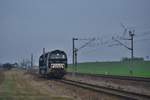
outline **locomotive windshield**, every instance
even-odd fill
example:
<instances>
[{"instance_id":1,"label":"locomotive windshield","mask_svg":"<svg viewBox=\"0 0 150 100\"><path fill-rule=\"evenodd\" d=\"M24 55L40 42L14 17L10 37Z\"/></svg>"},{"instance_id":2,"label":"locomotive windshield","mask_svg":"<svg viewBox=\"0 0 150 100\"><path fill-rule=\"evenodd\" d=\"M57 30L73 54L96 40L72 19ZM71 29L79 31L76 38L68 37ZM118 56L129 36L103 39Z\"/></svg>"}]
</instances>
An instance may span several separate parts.
<instances>
[{"instance_id":1,"label":"locomotive windshield","mask_svg":"<svg viewBox=\"0 0 150 100\"><path fill-rule=\"evenodd\" d=\"M51 54L50 59L66 59L66 55L65 55L61 53L57 53L55 54Z\"/></svg>"},{"instance_id":2,"label":"locomotive windshield","mask_svg":"<svg viewBox=\"0 0 150 100\"><path fill-rule=\"evenodd\" d=\"M66 65L67 61L67 57L65 52L58 50L54 50L56 51L52 51L49 56L49 63L65 63Z\"/></svg>"},{"instance_id":3,"label":"locomotive windshield","mask_svg":"<svg viewBox=\"0 0 150 100\"><path fill-rule=\"evenodd\" d=\"M67 57L65 53L61 52L60 52L56 51L58 52L53 52L51 53L49 58L52 59L67 59Z\"/></svg>"}]
</instances>

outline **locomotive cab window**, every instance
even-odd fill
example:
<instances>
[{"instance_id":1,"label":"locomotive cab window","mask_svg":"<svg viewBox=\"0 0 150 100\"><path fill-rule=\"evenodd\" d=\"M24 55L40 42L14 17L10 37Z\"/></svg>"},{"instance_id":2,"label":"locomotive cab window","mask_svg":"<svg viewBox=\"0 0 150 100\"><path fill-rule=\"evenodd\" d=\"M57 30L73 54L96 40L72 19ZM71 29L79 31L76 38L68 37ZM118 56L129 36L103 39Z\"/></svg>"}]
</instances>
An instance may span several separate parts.
<instances>
[{"instance_id":1,"label":"locomotive cab window","mask_svg":"<svg viewBox=\"0 0 150 100\"><path fill-rule=\"evenodd\" d=\"M51 54L50 59L66 59L66 56L64 54L60 54L58 53L56 54Z\"/></svg>"}]
</instances>

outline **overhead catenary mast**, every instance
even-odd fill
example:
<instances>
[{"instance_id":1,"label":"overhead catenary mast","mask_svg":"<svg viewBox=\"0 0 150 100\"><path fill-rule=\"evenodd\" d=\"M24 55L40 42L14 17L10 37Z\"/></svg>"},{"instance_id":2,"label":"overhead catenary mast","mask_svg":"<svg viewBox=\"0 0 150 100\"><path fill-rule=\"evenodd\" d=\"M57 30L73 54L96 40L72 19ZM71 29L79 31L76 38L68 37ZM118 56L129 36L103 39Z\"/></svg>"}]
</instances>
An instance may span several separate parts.
<instances>
[{"instance_id":1,"label":"overhead catenary mast","mask_svg":"<svg viewBox=\"0 0 150 100\"><path fill-rule=\"evenodd\" d=\"M72 54L72 63L74 68L74 72L73 72L73 75L75 75L75 72L77 71L77 52L88 45L89 44L96 39L95 38L92 38L92 39L88 39L90 41L87 42L83 45L77 49L75 46L75 40L79 40L79 38L72 38L72 42L73 44L72 45L73 45L73 49L72 49L72 52L73 54ZM86 40L87 40L87 39Z\"/></svg>"},{"instance_id":2,"label":"overhead catenary mast","mask_svg":"<svg viewBox=\"0 0 150 100\"><path fill-rule=\"evenodd\" d=\"M126 39L122 39L125 40L130 40L131 42L131 47L128 46L123 43L114 37L112 37L113 40L117 42L121 45L125 47L126 48L131 51L131 60L135 59L134 58L134 54L133 47L134 49L133 44L133 38L135 34L134 33L134 29L133 31L129 31L129 34L130 38Z\"/></svg>"}]
</instances>

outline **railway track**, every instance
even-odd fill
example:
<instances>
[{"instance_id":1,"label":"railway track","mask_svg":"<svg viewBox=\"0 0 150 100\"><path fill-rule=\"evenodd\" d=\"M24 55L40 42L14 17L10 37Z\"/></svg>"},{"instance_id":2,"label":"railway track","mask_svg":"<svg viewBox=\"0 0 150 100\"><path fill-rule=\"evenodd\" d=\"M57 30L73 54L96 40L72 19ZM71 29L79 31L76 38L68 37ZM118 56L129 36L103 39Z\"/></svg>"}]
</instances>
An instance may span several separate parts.
<instances>
[{"instance_id":1,"label":"railway track","mask_svg":"<svg viewBox=\"0 0 150 100\"><path fill-rule=\"evenodd\" d=\"M150 82L150 78L140 77L128 76L124 76L112 75L108 75L98 74L94 74L80 73L75 73L76 76L86 76L97 77L108 78L113 79L126 80L137 81L146 82ZM72 73L70 72L66 73L69 75L72 75Z\"/></svg>"},{"instance_id":2,"label":"railway track","mask_svg":"<svg viewBox=\"0 0 150 100\"><path fill-rule=\"evenodd\" d=\"M150 100L150 95L141 94L132 92L125 91L120 89L115 89L113 88L100 86L87 83L77 81L65 79L61 79L63 80L60 80L60 82L71 85L82 88L98 92L106 93L107 94L114 95L119 97L124 98L128 100Z\"/></svg>"},{"instance_id":3,"label":"railway track","mask_svg":"<svg viewBox=\"0 0 150 100\"><path fill-rule=\"evenodd\" d=\"M127 99L128 100L150 100L150 95L148 94L144 94L132 92L123 90L120 88L121 89L117 88L117 89L115 88L103 86L100 86L89 83L82 82L80 81L76 81L69 79L63 79L61 80L56 80L56 81L67 84L72 85L77 87L86 89L97 92L102 93L108 94L116 96ZM150 82L148 78L143 78L145 79L140 78L128 77L123 77L123 79L121 75L121 77L115 76L117 77L102 75L103 76L95 75L91 75L94 77L102 77L104 76L106 78L113 78L122 80L126 80L139 81ZM78 73L75 75L86 76L90 74L82 74ZM71 74L73 73L68 73Z\"/></svg>"}]
</instances>

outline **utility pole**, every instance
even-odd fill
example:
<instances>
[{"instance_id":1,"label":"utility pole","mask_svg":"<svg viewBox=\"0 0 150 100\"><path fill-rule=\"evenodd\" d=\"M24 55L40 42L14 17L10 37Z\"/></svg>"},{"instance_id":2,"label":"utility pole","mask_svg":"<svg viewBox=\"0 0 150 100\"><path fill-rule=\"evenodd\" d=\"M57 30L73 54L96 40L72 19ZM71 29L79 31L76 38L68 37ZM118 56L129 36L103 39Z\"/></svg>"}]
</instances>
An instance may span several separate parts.
<instances>
[{"instance_id":1,"label":"utility pole","mask_svg":"<svg viewBox=\"0 0 150 100\"><path fill-rule=\"evenodd\" d=\"M73 44L72 51L72 65L74 65L74 38L72 38L72 46Z\"/></svg>"},{"instance_id":2,"label":"utility pole","mask_svg":"<svg viewBox=\"0 0 150 100\"><path fill-rule=\"evenodd\" d=\"M72 63L73 67L72 65L73 69L73 73L71 74L75 75L76 67L75 69L73 68L77 66L76 65L75 63L77 63L77 59L76 61L77 57L77 52L75 46L75 40L78 40L78 38L72 38L72 46L73 44L72 53Z\"/></svg>"},{"instance_id":3,"label":"utility pole","mask_svg":"<svg viewBox=\"0 0 150 100\"><path fill-rule=\"evenodd\" d=\"M93 41L96 39L94 38L90 39L90 41L87 42L83 45L77 49L76 47L75 49L75 40L80 40L77 38L72 38L73 47L72 50L72 62L74 69L73 73L71 74L75 76L75 72L77 71L77 52L81 49L85 47ZM88 39L88 40L89 40L89 39Z\"/></svg>"},{"instance_id":4,"label":"utility pole","mask_svg":"<svg viewBox=\"0 0 150 100\"><path fill-rule=\"evenodd\" d=\"M131 60L133 61L134 56L133 51L133 40L134 32L129 31L129 35L131 36Z\"/></svg>"},{"instance_id":5,"label":"utility pole","mask_svg":"<svg viewBox=\"0 0 150 100\"><path fill-rule=\"evenodd\" d=\"M46 66L45 63L46 62L45 59L45 48L43 48L43 56L44 62L44 66Z\"/></svg>"},{"instance_id":6,"label":"utility pole","mask_svg":"<svg viewBox=\"0 0 150 100\"><path fill-rule=\"evenodd\" d=\"M131 38L131 62L130 60L131 64L132 67L133 64L134 55L133 50L133 41L134 31L132 32L133 31L129 31L129 34ZM130 74L133 75L133 71L131 66L130 70Z\"/></svg>"},{"instance_id":7,"label":"utility pole","mask_svg":"<svg viewBox=\"0 0 150 100\"><path fill-rule=\"evenodd\" d=\"M130 63L132 67L134 57L133 48L133 38L135 34L134 35L134 31L129 31L129 34L130 38L128 39L122 39L125 40L130 40L131 42L131 47L129 47L118 40L113 37L112 39L119 43L119 44L123 46L129 50L131 51L131 58ZM131 66L130 69L130 71L129 71L131 75L133 75L133 71Z\"/></svg>"},{"instance_id":8,"label":"utility pole","mask_svg":"<svg viewBox=\"0 0 150 100\"><path fill-rule=\"evenodd\" d=\"M75 63L74 61L75 65L75 73L77 70L77 53L78 49L76 47L74 52L75 56Z\"/></svg>"},{"instance_id":9,"label":"utility pole","mask_svg":"<svg viewBox=\"0 0 150 100\"><path fill-rule=\"evenodd\" d=\"M75 40L78 40L78 38L73 38L72 41L73 48L72 49L72 63L74 66L75 62L75 54L76 50L75 45Z\"/></svg>"},{"instance_id":10,"label":"utility pole","mask_svg":"<svg viewBox=\"0 0 150 100\"><path fill-rule=\"evenodd\" d=\"M31 54L31 68L33 68L33 54Z\"/></svg>"}]
</instances>

